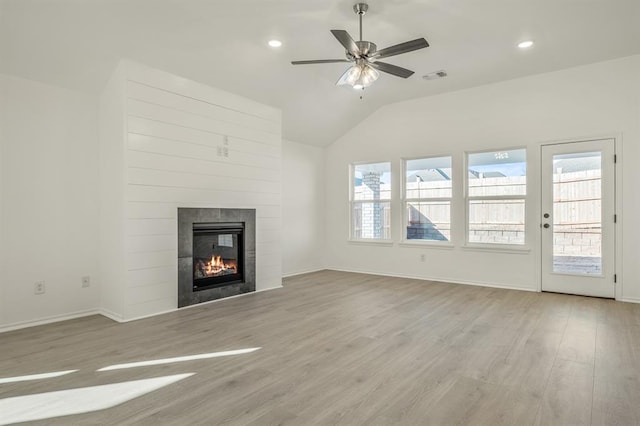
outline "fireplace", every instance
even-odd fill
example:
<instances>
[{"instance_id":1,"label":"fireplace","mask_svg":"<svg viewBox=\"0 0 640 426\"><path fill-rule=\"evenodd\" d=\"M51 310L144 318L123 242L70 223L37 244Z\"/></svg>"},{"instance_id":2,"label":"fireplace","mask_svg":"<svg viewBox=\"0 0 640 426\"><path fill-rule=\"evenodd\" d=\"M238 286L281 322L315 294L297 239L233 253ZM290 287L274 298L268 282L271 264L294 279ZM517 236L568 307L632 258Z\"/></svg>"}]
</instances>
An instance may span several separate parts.
<instances>
[{"instance_id":1,"label":"fireplace","mask_svg":"<svg viewBox=\"0 0 640 426\"><path fill-rule=\"evenodd\" d=\"M256 284L256 210L236 208L187 208L179 207L177 212L178 220L178 308L255 291Z\"/></svg>"},{"instance_id":2,"label":"fireplace","mask_svg":"<svg viewBox=\"0 0 640 426\"><path fill-rule=\"evenodd\" d=\"M227 285L244 281L244 223L193 223L193 291L200 291L211 288Z\"/></svg>"}]
</instances>

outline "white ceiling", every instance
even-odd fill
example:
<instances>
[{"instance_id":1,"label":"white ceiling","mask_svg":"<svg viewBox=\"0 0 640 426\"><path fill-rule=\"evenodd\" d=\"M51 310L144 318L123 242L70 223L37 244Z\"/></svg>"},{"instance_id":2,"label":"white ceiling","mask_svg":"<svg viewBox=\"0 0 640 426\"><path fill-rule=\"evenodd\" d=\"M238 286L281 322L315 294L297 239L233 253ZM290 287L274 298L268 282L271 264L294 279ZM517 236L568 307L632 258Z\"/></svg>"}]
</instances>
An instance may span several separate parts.
<instances>
[{"instance_id":1,"label":"white ceiling","mask_svg":"<svg viewBox=\"0 0 640 426\"><path fill-rule=\"evenodd\" d=\"M348 87L335 87L335 82L348 64L292 66L290 60L341 58L345 52L331 34L329 29L347 29L355 39L358 31L357 20L349 0L0 0L0 72L98 94L119 58L125 57L278 107L283 110L283 136L289 140L318 145L328 145L383 104L640 53L640 0L369 0L370 9L364 19L364 39L375 42L381 48L424 36L432 47L384 60L417 72L407 81L385 74L359 99L360 93ZM425 81L420 76L444 68L450 76L441 80ZM523 52L514 46L524 39L535 39L535 47ZM267 41L274 38L282 40L283 46L277 50L267 46Z\"/></svg>"}]
</instances>

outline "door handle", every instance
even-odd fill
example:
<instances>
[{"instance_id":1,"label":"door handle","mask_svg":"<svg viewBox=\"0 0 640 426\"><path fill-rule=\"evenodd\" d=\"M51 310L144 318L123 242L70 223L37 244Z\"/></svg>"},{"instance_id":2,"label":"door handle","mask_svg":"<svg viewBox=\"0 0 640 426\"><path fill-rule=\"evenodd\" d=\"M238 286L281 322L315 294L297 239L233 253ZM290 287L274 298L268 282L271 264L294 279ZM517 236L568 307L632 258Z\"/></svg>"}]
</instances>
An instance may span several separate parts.
<instances>
[{"instance_id":1,"label":"door handle","mask_svg":"<svg viewBox=\"0 0 640 426\"><path fill-rule=\"evenodd\" d=\"M549 228L551 226L547 223L546 223L542 226L545 228Z\"/></svg>"}]
</instances>

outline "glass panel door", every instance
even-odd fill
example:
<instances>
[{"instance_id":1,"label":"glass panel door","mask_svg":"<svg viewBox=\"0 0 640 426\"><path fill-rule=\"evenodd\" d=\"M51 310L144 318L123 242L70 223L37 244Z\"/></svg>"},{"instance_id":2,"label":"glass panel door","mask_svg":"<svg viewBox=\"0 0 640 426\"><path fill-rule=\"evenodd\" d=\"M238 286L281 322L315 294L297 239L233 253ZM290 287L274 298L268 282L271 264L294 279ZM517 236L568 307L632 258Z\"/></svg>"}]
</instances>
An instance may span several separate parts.
<instances>
[{"instance_id":1,"label":"glass panel door","mask_svg":"<svg viewBox=\"0 0 640 426\"><path fill-rule=\"evenodd\" d=\"M549 291L603 297L614 297L615 211L614 140L591 141L548 145L542 146L542 174L541 178L542 192L541 230L542 254L542 291Z\"/></svg>"}]
</instances>

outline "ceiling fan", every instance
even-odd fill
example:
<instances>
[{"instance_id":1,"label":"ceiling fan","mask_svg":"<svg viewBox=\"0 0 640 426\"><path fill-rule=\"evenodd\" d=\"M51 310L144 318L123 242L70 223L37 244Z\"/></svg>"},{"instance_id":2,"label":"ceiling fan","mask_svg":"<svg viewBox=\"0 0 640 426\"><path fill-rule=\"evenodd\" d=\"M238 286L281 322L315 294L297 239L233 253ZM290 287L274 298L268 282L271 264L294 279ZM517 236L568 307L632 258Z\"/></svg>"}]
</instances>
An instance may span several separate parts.
<instances>
[{"instance_id":1,"label":"ceiling fan","mask_svg":"<svg viewBox=\"0 0 640 426\"><path fill-rule=\"evenodd\" d=\"M409 41L378 50L376 44L369 41L362 40L362 18L368 10L368 5L364 3L356 3L353 8L354 12L359 16L359 41L354 41L346 30L331 30L331 32L346 50L346 59L333 59L292 61L292 65L319 64L349 62L355 63L342 74L336 85L349 85L356 89L362 89L371 85L379 76L378 70L402 78L409 78L414 72L410 70L380 61L378 60L428 47L428 42L423 38Z\"/></svg>"}]
</instances>

